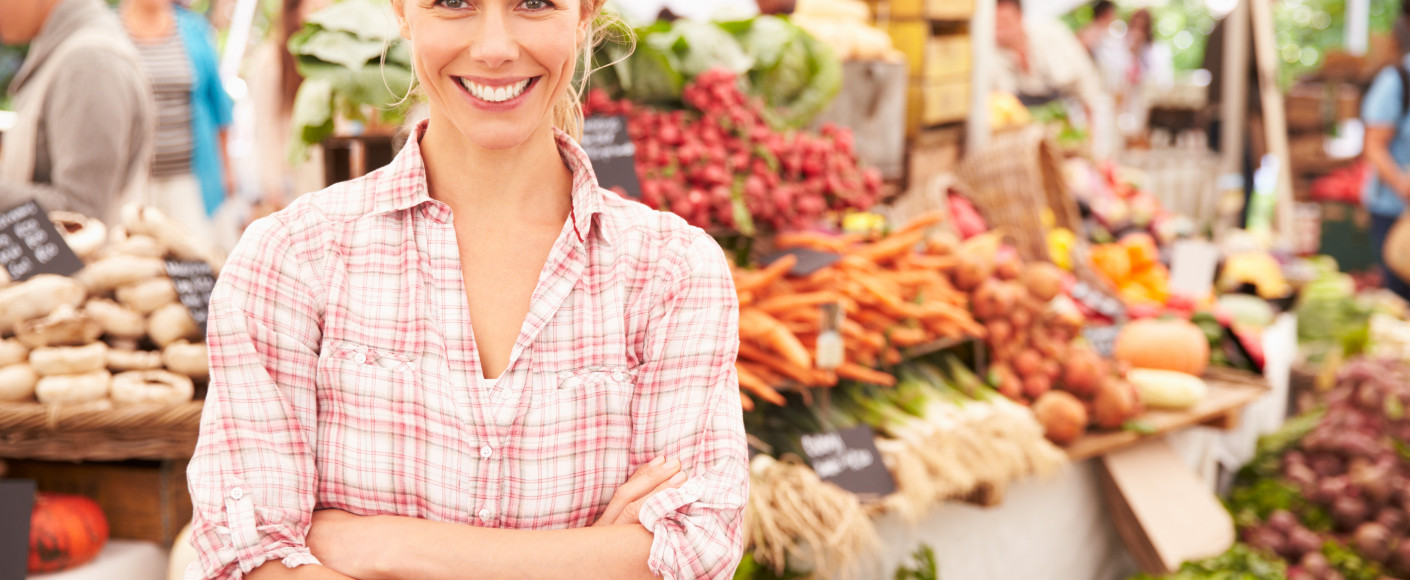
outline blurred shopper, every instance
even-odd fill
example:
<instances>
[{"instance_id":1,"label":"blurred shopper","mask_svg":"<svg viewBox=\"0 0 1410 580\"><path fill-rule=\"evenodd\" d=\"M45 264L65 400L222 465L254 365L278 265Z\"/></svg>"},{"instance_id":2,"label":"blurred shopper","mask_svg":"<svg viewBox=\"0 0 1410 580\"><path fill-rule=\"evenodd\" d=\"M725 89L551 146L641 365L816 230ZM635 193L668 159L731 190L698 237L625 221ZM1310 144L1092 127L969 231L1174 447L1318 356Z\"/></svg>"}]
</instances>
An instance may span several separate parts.
<instances>
[{"instance_id":1,"label":"blurred shopper","mask_svg":"<svg viewBox=\"0 0 1410 580\"><path fill-rule=\"evenodd\" d=\"M1098 48L1101 44L1111 37L1111 26L1117 19L1117 12L1115 4L1109 0L1099 0L1092 6L1092 20L1077 33L1079 39L1090 55L1095 55Z\"/></svg>"},{"instance_id":2,"label":"blurred shopper","mask_svg":"<svg viewBox=\"0 0 1410 580\"><path fill-rule=\"evenodd\" d=\"M1121 36L1115 36L1099 47L1097 57L1108 91L1117 98L1118 126L1122 134L1129 138L1139 139L1144 135L1149 115L1150 103L1148 96L1153 91L1168 88L1174 84L1173 55L1166 44L1156 42L1153 35L1153 23L1149 10L1141 9L1131 14Z\"/></svg>"},{"instance_id":3,"label":"blurred shopper","mask_svg":"<svg viewBox=\"0 0 1410 580\"><path fill-rule=\"evenodd\" d=\"M1102 93L1100 78L1092 60L1071 30L1057 20L1024 23L1021 0L998 0L996 10L996 40L999 50L999 60L994 72L992 89L1016 95L1026 106L1033 106L1064 98L1073 98L1082 102L1089 112L1096 109Z\"/></svg>"},{"instance_id":4,"label":"blurred shopper","mask_svg":"<svg viewBox=\"0 0 1410 580\"><path fill-rule=\"evenodd\" d=\"M140 54L157 106L155 142L150 188L145 201L167 213L196 233L211 232L211 218L233 188L226 149L227 129L231 122L232 103L221 82L211 29L204 17L168 0L124 0L119 11L123 24Z\"/></svg>"},{"instance_id":5,"label":"blurred shopper","mask_svg":"<svg viewBox=\"0 0 1410 580\"><path fill-rule=\"evenodd\" d=\"M71 210L115 224L123 199L133 197L146 179L152 137L153 109L137 52L123 32L120 23L100 0L0 0L0 42L11 45L30 44L28 56L10 86L18 121L6 134L0 161L0 208L36 198L46 210Z\"/></svg>"},{"instance_id":6,"label":"blurred shopper","mask_svg":"<svg viewBox=\"0 0 1410 580\"><path fill-rule=\"evenodd\" d=\"M1372 244L1378 256L1384 278L1384 286L1410 301L1410 284L1396 276L1386 265L1385 255L1391 250L1384 247L1388 232L1406 208L1406 200L1410 198L1410 174L1405 169L1410 162L1410 74L1406 68L1410 63L1410 59L1402 58L1400 63L1382 70L1366 93L1362 103L1362 118L1366 126L1363 154L1373 168L1363 195L1363 201L1371 216ZM1410 248L1395 248L1396 252L1408 252Z\"/></svg>"}]
</instances>

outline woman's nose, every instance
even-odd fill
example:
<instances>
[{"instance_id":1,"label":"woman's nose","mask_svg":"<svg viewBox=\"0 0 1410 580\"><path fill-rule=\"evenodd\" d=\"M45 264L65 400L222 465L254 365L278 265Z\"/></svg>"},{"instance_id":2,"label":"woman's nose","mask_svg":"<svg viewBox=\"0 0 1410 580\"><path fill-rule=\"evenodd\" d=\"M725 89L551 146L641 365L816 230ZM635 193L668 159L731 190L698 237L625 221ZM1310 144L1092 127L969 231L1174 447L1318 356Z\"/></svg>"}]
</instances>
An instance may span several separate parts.
<instances>
[{"instance_id":1,"label":"woman's nose","mask_svg":"<svg viewBox=\"0 0 1410 580\"><path fill-rule=\"evenodd\" d=\"M508 19L512 16L502 10L487 10L483 13L480 29L471 44L471 57L490 68L496 68L518 57L517 46Z\"/></svg>"}]
</instances>

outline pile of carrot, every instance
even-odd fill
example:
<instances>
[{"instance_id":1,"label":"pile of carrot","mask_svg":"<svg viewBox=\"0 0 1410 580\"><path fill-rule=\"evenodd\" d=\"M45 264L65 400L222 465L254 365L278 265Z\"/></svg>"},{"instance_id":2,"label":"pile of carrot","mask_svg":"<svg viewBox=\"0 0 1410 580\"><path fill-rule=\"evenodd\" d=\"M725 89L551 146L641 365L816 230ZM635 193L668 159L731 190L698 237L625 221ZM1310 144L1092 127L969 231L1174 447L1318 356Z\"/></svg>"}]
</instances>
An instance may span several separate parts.
<instances>
[{"instance_id":1,"label":"pile of carrot","mask_svg":"<svg viewBox=\"0 0 1410 580\"><path fill-rule=\"evenodd\" d=\"M773 240L778 249L804 248L841 254L841 260L801 278L787 276L796 263L794 255L786 255L758 270L737 270L733 273L740 304L740 351L736 365L744 409L754 408L752 396L777 405L785 402L778 390L781 386L829 387L844 379L886 386L895 385L896 377L876 368L901 362L902 350L945 338L984 337L987 331L970 313L968 294L952 286L948 272L958 264L958 240L950 233L929 231L945 218L938 212L923 215L901 228L884 235L832 235L810 232L782 233ZM815 358L825 304L837 304L845 314L840 329L846 359L833 369L817 368Z\"/></svg>"}]
</instances>

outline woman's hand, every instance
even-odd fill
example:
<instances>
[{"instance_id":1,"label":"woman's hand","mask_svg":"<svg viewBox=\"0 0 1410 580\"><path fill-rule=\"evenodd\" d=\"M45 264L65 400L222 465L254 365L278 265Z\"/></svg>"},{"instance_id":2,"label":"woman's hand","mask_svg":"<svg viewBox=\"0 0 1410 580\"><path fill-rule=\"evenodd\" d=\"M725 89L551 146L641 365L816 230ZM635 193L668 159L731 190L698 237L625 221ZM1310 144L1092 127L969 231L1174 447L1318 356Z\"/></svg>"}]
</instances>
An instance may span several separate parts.
<instances>
[{"instance_id":1,"label":"woman's hand","mask_svg":"<svg viewBox=\"0 0 1410 580\"><path fill-rule=\"evenodd\" d=\"M312 517L312 525L306 537L306 543L311 552L325 567L345 575L362 580L379 580L386 577L381 560L383 554L399 553L387 545L395 536L381 530L380 523L386 519L375 516L358 516L342 510L326 509L315 511Z\"/></svg>"},{"instance_id":2,"label":"woman's hand","mask_svg":"<svg viewBox=\"0 0 1410 580\"><path fill-rule=\"evenodd\" d=\"M639 524L640 510L647 499L661 491L680 487L688 478L687 474L680 471L680 461L673 459L669 460L659 457L651 462L638 468L628 480L615 490L606 509L594 526L626 525Z\"/></svg>"}]
</instances>

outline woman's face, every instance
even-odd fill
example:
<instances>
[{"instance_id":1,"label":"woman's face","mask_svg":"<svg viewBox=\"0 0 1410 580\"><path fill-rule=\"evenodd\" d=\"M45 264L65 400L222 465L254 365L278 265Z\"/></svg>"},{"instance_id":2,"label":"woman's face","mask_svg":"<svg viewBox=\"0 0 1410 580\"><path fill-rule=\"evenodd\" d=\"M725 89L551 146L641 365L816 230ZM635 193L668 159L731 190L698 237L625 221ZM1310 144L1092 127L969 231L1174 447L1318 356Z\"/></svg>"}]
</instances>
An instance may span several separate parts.
<instances>
[{"instance_id":1,"label":"woman's face","mask_svg":"<svg viewBox=\"0 0 1410 580\"><path fill-rule=\"evenodd\" d=\"M552 123L552 110L571 82L580 39L585 38L590 17L581 10L581 0L394 0L403 35L410 43L418 77L429 101L432 122L450 122L472 143L485 149L500 150L515 147Z\"/></svg>"}]
</instances>

